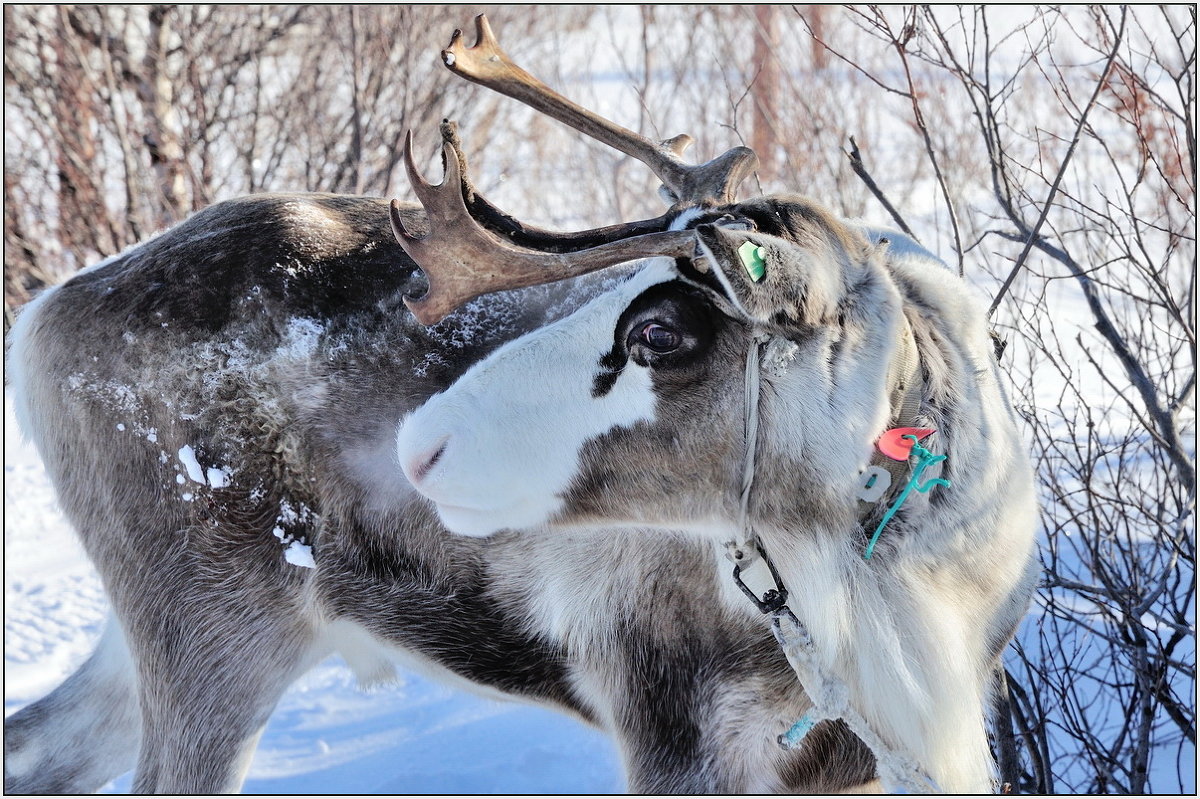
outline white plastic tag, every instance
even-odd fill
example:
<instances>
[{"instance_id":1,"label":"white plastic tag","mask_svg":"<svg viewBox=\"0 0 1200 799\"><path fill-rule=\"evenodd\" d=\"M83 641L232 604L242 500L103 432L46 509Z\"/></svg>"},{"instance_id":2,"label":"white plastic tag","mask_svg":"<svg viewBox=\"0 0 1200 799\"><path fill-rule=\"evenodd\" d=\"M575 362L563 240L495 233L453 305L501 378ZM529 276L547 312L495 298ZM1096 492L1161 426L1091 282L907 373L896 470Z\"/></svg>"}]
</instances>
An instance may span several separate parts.
<instances>
[{"instance_id":1,"label":"white plastic tag","mask_svg":"<svg viewBox=\"0 0 1200 799\"><path fill-rule=\"evenodd\" d=\"M885 469L876 465L867 467L861 476L859 489L857 496L861 501L873 503L880 500L891 485L891 474Z\"/></svg>"}]
</instances>

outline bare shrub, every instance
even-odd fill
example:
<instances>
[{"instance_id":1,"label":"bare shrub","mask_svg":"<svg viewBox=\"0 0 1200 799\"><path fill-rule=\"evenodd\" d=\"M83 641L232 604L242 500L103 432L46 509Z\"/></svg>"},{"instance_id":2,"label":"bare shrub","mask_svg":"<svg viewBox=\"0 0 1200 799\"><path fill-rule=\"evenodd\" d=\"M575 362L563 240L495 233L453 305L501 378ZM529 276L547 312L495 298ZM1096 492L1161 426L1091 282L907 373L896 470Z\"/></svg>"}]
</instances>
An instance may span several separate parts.
<instances>
[{"instance_id":1,"label":"bare shrub","mask_svg":"<svg viewBox=\"0 0 1200 799\"><path fill-rule=\"evenodd\" d=\"M370 7L318 6L6 6L5 11L5 326L32 291L125 248L217 200L258 191L318 191L390 194L394 186L405 130L411 128L432 156L440 119L450 110L471 126L475 145L486 144L491 100L464 102L473 89L440 66L435 54L446 43L448 31L467 21L461 9L432 6ZM538 10L498 10L493 17L520 43L539 19ZM577 11L557 16L567 29L587 15Z\"/></svg>"},{"instance_id":2,"label":"bare shrub","mask_svg":"<svg viewBox=\"0 0 1200 799\"><path fill-rule=\"evenodd\" d=\"M890 67L870 67L846 56L884 91L907 99L954 236L949 255L981 265L975 277L994 294L995 326L1010 344L1008 364L1042 483L1045 579L1032 615L1007 659L1021 766L1007 777L1020 789L1038 792L1134 793L1194 790L1195 714L1195 283L1194 8L1097 8L1006 12L997 20L988 9L871 8L854 11L860 27L895 54ZM946 242L917 217L913 226L926 240ZM820 37L810 22L811 34L842 56L845 45ZM941 82L937 104L926 87ZM954 138L975 143L970 148L950 145Z\"/></svg>"}]
</instances>

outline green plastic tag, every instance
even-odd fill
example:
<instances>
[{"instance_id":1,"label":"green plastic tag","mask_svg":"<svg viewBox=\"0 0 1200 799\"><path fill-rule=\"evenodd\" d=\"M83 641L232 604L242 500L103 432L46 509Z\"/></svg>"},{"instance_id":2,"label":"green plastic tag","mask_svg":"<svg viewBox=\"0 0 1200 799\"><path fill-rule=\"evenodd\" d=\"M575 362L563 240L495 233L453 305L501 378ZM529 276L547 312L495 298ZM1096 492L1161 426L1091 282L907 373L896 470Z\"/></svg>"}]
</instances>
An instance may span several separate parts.
<instances>
[{"instance_id":1,"label":"green plastic tag","mask_svg":"<svg viewBox=\"0 0 1200 799\"><path fill-rule=\"evenodd\" d=\"M761 282L765 276L765 251L763 247L756 245L750 241L745 241L738 249L738 253L745 269L753 282Z\"/></svg>"}]
</instances>

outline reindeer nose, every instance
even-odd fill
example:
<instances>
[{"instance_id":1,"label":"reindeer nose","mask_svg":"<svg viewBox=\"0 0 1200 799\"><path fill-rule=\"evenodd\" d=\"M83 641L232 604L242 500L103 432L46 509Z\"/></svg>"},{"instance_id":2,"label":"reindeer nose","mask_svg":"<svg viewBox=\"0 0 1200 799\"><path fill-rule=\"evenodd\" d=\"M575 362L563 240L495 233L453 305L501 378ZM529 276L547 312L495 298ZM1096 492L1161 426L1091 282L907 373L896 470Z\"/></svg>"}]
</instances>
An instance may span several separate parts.
<instances>
[{"instance_id":1,"label":"reindeer nose","mask_svg":"<svg viewBox=\"0 0 1200 799\"><path fill-rule=\"evenodd\" d=\"M410 481L415 485L424 480L445 453L450 436L446 436L431 447L409 459L403 464L403 470Z\"/></svg>"}]
</instances>

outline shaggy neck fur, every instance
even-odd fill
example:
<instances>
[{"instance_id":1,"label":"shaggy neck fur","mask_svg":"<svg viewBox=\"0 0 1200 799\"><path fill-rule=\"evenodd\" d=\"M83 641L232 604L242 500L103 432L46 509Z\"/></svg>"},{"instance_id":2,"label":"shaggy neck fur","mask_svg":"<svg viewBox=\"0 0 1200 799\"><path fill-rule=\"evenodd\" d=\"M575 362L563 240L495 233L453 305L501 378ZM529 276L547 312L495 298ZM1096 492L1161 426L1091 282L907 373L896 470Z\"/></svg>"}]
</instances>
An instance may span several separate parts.
<instances>
[{"instance_id":1,"label":"shaggy neck fur","mask_svg":"<svg viewBox=\"0 0 1200 799\"><path fill-rule=\"evenodd\" d=\"M1028 494L1024 471L1007 474L1003 464L982 456L990 448L980 431L1005 429L1003 418L1008 412L996 385L983 381L970 388L948 385L943 375L960 371L933 369L925 386L922 410L913 423L945 431L952 410L943 406L944 397L967 397L973 407L983 408L978 428L962 428L934 437L934 448L951 456L943 472L955 480L955 489L936 495L914 495L885 534L875 559L864 562L863 549L871 530L863 529L853 496L856 476L868 454L824 447L818 430L807 434L799 419L822 418L803 412L789 423L776 408L798 409L781 400L805 379L776 380L764 387L767 445L761 447L756 468L762 476L751 502L752 526L789 590L789 606L810 632L826 670L846 683L854 706L889 745L916 758L944 792L991 793L995 775L983 725L993 665L1006 636L982 620L994 620L1013 584L1021 582L1020 559L1006 559L1005 541L1028 520L1004 520L995 512L975 512L958 498L990 497L985 506L993 510L1000 497ZM863 414L864 430L882 430L879 420L892 411L882 399L874 412ZM723 591L724 597L754 617L759 614L739 591ZM938 352L934 356L950 362L963 357L962 352ZM796 388L798 402L812 402L811 392Z\"/></svg>"}]
</instances>

